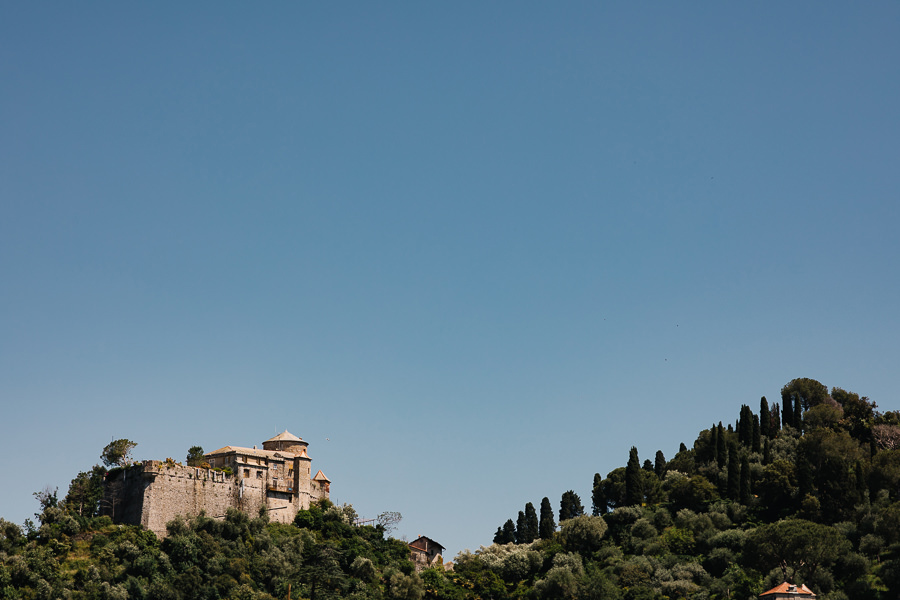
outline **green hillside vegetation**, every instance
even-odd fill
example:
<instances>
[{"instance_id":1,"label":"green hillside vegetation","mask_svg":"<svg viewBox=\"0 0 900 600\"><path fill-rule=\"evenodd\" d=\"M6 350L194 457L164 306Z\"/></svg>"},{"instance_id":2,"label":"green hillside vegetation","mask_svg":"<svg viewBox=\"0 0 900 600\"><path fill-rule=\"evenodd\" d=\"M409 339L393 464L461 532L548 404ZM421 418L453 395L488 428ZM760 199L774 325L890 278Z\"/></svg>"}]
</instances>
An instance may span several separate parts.
<instances>
[{"instance_id":1,"label":"green hillside vegetation","mask_svg":"<svg viewBox=\"0 0 900 600\"><path fill-rule=\"evenodd\" d=\"M293 524L276 524L232 510L223 518L204 516L170 522L165 540L135 526L115 525L97 513L104 470L100 465L75 477L63 501L49 490L35 494L41 506L37 525L27 521L24 528L0 519L0 599L127 599L149 600L302 598L417 599L604 599L625 600L696 599L749 599L785 580L810 586L822 600L900 598L900 412L881 412L867 398L808 379L796 379L784 386L780 404L761 399L758 413L743 405L734 424L717 423L699 433L691 448L684 446L668 461L661 451L642 461L637 448L631 448L624 466L593 477L588 509L572 489L561 494L557 511L546 496L537 506L531 502L497 529L492 546L459 554L451 571L435 567L416 574L406 543L389 537L383 526L354 526L355 512L351 505L335 506L326 501L298 514ZM126 462L130 442L103 454L107 467Z\"/></svg>"}]
</instances>

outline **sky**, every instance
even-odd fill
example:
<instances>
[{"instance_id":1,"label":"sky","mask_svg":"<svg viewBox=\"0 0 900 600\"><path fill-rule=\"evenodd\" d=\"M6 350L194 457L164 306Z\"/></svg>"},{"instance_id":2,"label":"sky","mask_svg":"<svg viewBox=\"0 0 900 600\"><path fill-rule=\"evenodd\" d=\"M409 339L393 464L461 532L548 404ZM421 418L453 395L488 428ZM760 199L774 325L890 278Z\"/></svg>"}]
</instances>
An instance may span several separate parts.
<instances>
[{"instance_id":1,"label":"sky","mask_svg":"<svg viewBox=\"0 0 900 600\"><path fill-rule=\"evenodd\" d=\"M475 2L461 3L7 3L0 19L0 452L5 458L0 517L20 524L39 510L33 492L57 486L62 497L76 473L90 469L111 439L136 440L135 459L184 459L189 447L253 446L285 429L308 441L312 465L332 479L332 498L371 518L386 510L403 514L397 536L426 535L446 546L446 557L490 543L497 527L532 503L574 489L589 508L592 476L625 465L631 445L649 460L660 449L668 459L714 422L734 422L742 405L779 400L782 385L805 376L870 397L881 410L898 410L900 207L900 3L797 2L785 3Z\"/></svg>"}]
</instances>

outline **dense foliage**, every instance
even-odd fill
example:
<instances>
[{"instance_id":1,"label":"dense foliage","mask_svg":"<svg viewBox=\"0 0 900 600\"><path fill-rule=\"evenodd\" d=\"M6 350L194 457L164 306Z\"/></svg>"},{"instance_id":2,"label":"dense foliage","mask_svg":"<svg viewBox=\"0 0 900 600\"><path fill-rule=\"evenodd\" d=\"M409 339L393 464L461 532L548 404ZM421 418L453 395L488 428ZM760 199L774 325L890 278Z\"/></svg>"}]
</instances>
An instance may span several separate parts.
<instances>
[{"instance_id":1,"label":"dense foliage","mask_svg":"<svg viewBox=\"0 0 900 600\"><path fill-rule=\"evenodd\" d=\"M667 461L661 450L641 463L637 448L630 448L625 466L593 476L589 515L573 489L562 494L557 521L550 500L545 496L537 509L531 502L497 529L493 545L458 555L452 570L434 568L416 573L407 544L387 536L401 515L384 512L376 526L356 526L353 508L323 502L297 514L293 524L275 524L234 511L219 519L203 516L170 522L165 540L135 526L115 526L105 517L96 517L104 470L100 465L77 475L62 502L50 488L35 494L41 508L37 526L27 520L24 528L0 519L0 599L88 599L189 600L294 598L425 599L569 599L578 600L749 599L785 580L809 585L823 600L880 600L900 597L900 412L882 413L865 397L809 379L796 379L784 387L780 404L761 399L759 413L744 405L733 425L714 424Z\"/></svg>"},{"instance_id":2,"label":"dense foliage","mask_svg":"<svg viewBox=\"0 0 900 600\"><path fill-rule=\"evenodd\" d=\"M625 466L593 477L591 498L592 516L572 517L571 507L581 505L573 491L564 492L560 504L560 530L536 543L492 546L460 557L457 572L469 561L487 563L504 582L505 596L492 591L492 597L653 599L676 598L751 598L785 580L809 585L823 600L900 598L900 412L880 412L871 400L839 388L829 389L815 379L795 379L783 387L780 404L761 399L758 414L744 404L734 425L718 423L700 432L690 450L684 444L669 462L660 450L641 463L637 448L631 447ZM494 542L518 539L514 530ZM531 570L513 570L511 565L531 565Z\"/></svg>"}]
</instances>

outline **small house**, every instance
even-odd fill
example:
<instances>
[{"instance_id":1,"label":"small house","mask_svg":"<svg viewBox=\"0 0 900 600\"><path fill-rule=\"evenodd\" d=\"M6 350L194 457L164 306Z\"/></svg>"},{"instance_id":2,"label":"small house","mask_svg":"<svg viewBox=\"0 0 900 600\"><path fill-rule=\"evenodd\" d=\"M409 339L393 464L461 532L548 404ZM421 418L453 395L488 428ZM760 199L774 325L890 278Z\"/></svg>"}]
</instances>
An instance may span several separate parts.
<instances>
[{"instance_id":1,"label":"small house","mask_svg":"<svg viewBox=\"0 0 900 600\"><path fill-rule=\"evenodd\" d=\"M808 587L802 584L798 585L785 582L759 595L760 600L813 600L817 597Z\"/></svg>"},{"instance_id":2,"label":"small house","mask_svg":"<svg viewBox=\"0 0 900 600\"><path fill-rule=\"evenodd\" d=\"M443 546L431 539L425 536L420 536L415 540L408 544L410 551L410 558L415 564L417 572L442 563L442 556Z\"/></svg>"}]
</instances>

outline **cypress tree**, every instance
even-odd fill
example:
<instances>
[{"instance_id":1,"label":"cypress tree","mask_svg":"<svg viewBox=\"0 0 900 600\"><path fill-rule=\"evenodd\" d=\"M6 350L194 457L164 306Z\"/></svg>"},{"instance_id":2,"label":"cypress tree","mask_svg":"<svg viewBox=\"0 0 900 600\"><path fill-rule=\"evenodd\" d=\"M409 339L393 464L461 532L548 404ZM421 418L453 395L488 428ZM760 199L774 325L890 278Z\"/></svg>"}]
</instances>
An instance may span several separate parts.
<instances>
[{"instance_id":1,"label":"cypress tree","mask_svg":"<svg viewBox=\"0 0 900 600\"><path fill-rule=\"evenodd\" d=\"M523 511L519 511L518 514L516 523L515 542L518 544L528 543L525 540L527 535L526 528L525 515Z\"/></svg>"},{"instance_id":2,"label":"cypress tree","mask_svg":"<svg viewBox=\"0 0 900 600\"><path fill-rule=\"evenodd\" d=\"M512 520L508 519L504 524L502 530L502 541L497 542L503 544L515 542L516 538L516 527Z\"/></svg>"},{"instance_id":3,"label":"cypress tree","mask_svg":"<svg viewBox=\"0 0 900 600\"><path fill-rule=\"evenodd\" d=\"M604 492L601 475L596 473L593 480L592 497L592 515L596 516L608 513L608 502Z\"/></svg>"},{"instance_id":4,"label":"cypress tree","mask_svg":"<svg viewBox=\"0 0 900 600\"><path fill-rule=\"evenodd\" d=\"M727 496L733 500L738 500L740 495L740 472L741 468L740 459L738 455L738 445L734 443L730 443L728 450L729 450L727 478Z\"/></svg>"},{"instance_id":5,"label":"cypress tree","mask_svg":"<svg viewBox=\"0 0 900 600\"><path fill-rule=\"evenodd\" d=\"M718 429L714 423L710 429L709 448L709 452L710 460L717 460L718 456Z\"/></svg>"},{"instance_id":6,"label":"cypress tree","mask_svg":"<svg viewBox=\"0 0 900 600\"><path fill-rule=\"evenodd\" d=\"M792 402L789 397L788 399L784 400L782 409L781 413L782 419L782 427L793 427L794 418L793 415L793 406Z\"/></svg>"},{"instance_id":7,"label":"cypress tree","mask_svg":"<svg viewBox=\"0 0 900 600\"><path fill-rule=\"evenodd\" d=\"M652 462L648 459L645 459L643 463L642 467L643 471L654 472L654 466Z\"/></svg>"},{"instance_id":8,"label":"cypress tree","mask_svg":"<svg viewBox=\"0 0 900 600\"><path fill-rule=\"evenodd\" d=\"M753 415L753 431L751 444L751 448L752 452L759 453L761 450L761 428L760 419L757 415Z\"/></svg>"},{"instance_id":9,"label":"cypress tree","mask_svg":"<svg viewBox=\"0 0 900 600\"><path fill-rule=\"evenodd\" d=\"M780 407L778 403L774 403L772 407L771 419L770 424L770 431L769 433L770 437L776 437L781 428L781 420Z\"/></svg>"},{"instance_id":10,"label":"cypress tree","mask_svg":"<svg viewBox=\"0 0 900 600\"><path fill-rule=\"evenodd\" d=\"M760 412L759 416L760 430L760 434L767 437L771 435L771 415L766 397L762 396L760 403Z\"/></svg>"},{"instance_id":11,"label":"cypress tree","mask_svg":"<svg viewBox=\"0 0 900 600\"><path fill-rule=\"evenodd\" d=\"M750 474L750 466L749 459L746 455L742 457L740 469L740 503L744 505L749 505L751 497Z\"/></svg>"},{"instance_id":12,"label":"cypress tree","mask_svg":"<svg viewBox=\"0 0 900 600\"><path fill-rule=\"evenodd\" d=\"M771 451L770 440L766 439L763 452L763 465L767 465L771 463Z\"/></svg>"},{"instance_id":13,"label":"cypress tree","mask_svg":"<svg viewBox=\"0 0 900 600\"><path fill-rule=\"evenodd\" d=\"M681 441L679 448L679 452L686 452L687 450L687 448L683 441L682 443Z\"/></svg>"},{"instance_id":14,"label":"cypress tree","mask_svg":"<svg viewBox=\"0 0 900 600\"><path fill-rule=\"evenodd\" d=\"M553 510L550 502L548 498L544 497L541 502L539 524L539 535L541 539L548 539L552 537L556 527Z\"/></svg>"},{"instance_id":15,"label":"cypress tree","mask_svg":"<svg viewBox=\"0 0 900 600\"><path fill-rule=\"evenodd\" d=\"M801 400L799 396L795 396L794 400L793 421L793 427L799 431L802 431L803 418L802 411Z\"/></svg>"},{"instance_id":16,"label":"cypress tree","mask_svg":"<svg viewBox=\"0 0 900 600\"><path fill-rule=\"evenodd\" d=\"M625 473L625 506L640 505L643 497L641 470L637 447L633 446L630 451Z\"/></svg>"},{"instance_id":17,"label":"cypress tree","mask_svg":"<svg viewBox=\"0 0 900 600\"><path fill-rule=\"evenodd\" d=\"M534 506L531 502L528 502L525 507L525 534L523 538L523 543L530 543L539 537L539 523L537 513Z\"/></svg>"},{"instance_id":18,"label":"cypress tree","mask_svg":"<svg viewBox=\"0 0 900 600\"><path fill-rule=\"evenodd\" d=\"M745 404L742 404L740 410L740 416L738 424L738 439L739 443L745 446L750 446L752 442L752 420L753 416L750 407Z\"/></svg>"},{"instance_id":19,"label":"cypress tree","mask_svg":"<svg viewBox=\"0 0 900 600\"><path fill-rule=\"evenodd\" d=\"M502 527L498 527L493 538L493 543L497 544L501 544L504 543L503 540L503 536L504 536Z\"/></svg>"},{"instance_id":20,"label":"cypress tree","mask_svg":"<svg viewBox=\"0 0 900 600\"><path fill-rule=\"evenodd\" d=\"M666 461L664 455L660 449L656 453L655 458L654 471L659 479L661 480L664 478L666 471Z\"/></svg>"},{"instance_id":21,"label":"cypress tree","mask_svg":"<svg viewBox=\"0 0 900 600\"><path fill-rule=\"evenodd\" d=\"M718 425L716 443L717 441L716 450L716 459L719 470L725 467L727 458L727 453L725 433L721 421Z\"/></svg>"}]
</instances>

